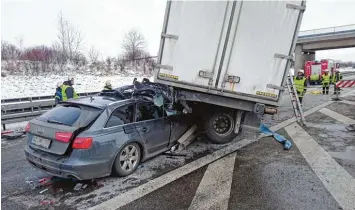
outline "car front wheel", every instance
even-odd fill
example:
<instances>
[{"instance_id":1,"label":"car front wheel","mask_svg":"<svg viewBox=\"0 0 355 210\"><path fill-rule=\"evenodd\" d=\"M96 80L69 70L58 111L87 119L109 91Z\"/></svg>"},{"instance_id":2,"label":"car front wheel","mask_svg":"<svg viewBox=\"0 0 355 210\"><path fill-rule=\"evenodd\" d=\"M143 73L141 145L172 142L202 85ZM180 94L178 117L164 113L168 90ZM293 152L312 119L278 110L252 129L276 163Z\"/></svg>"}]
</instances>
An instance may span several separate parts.
<instances>
[{"instance_id":1,"label":"car front wheel","mask_svg":"<svg viewBox=\"0 0 355 210\"><path fill-rule=\"evenodd\" d=\"M121 148L115 160L113 169L115 174L122 177L127 176L133 173L137 168L140 162L141 156L141 150L137 143L129 143Z\"/></svg>"}]
</instances>

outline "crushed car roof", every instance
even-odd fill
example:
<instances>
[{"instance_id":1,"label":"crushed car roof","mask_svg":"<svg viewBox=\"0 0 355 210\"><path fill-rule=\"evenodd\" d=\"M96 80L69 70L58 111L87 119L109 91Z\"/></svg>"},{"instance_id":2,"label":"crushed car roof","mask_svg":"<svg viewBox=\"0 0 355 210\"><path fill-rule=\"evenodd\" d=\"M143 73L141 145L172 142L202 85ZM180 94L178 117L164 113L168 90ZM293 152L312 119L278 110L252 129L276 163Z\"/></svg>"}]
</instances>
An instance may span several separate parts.
<instances>
[{"instance_id":1,"label":"crushed car roof","mask_svg":"<svg viewBox=\"0 0 355 210\"><path fill-rule=\"evenodd\" d=\"M151 82L146 79L142 83L135 81L134 85L127 85L117 88L110 90L106 90L99 93L98 95L81 98L73 100L73 99L69 100L65 102L61 102L61 104L69 103L72 104L79 104L99 108L103 109L112 104L118 105L116 102L122 102L122 105L127 103L132 102L139 100L144 101L153 101L157 96L161 96L163 101L162 103L167 103L171 102L172 94L168 86L163 85Z\"/></svg>"},{"instance_id":2,"label":"crushed car roof","mask_svg":"<svg viewBox=\"0 0 355 210\"><path fill-rule=\"evenodd\" d=\"M109 105L116 102L128 103L128 102L133 100L129 99L126 99L122 100L118 98L113 97L94 95L96 96L93 96L85 97L73 100L72 99L65 102L61 102L60 104L75 104L89 106L93 107L98 108L104 109L105 108Z\"/></svg>"}]
</instances>

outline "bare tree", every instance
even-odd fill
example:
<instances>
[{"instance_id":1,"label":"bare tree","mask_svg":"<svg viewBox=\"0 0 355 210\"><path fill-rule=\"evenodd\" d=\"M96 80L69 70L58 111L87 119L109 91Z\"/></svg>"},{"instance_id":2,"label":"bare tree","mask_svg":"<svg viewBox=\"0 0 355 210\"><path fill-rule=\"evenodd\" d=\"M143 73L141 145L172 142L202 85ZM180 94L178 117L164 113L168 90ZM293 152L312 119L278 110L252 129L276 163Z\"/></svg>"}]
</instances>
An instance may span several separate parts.
<instances>
[{"instance_id":1,"label":"bare tree","mask_svg":"<svg viewBox=\"0 0 355 210\"><path fill-rule=\"evenodd\" d=\"M24 39L23 36L18 36L17 38L16 36L16 42L18 47L22 52L23 50Z\"/></svg>"},{"instance_id":2,"label":"bare tree","mask_svg":"<svg viewBox=\"0 0 355 210\"><path fill-rule=\"evenodd\" d=\"M92 46L89 51L89 58L93 65L94 64L98 62L99 55L100 55L98 51L96 50L94 46Z\"/></svg>"},{"instance_id":3,"label":"bare tree","mask_svg":"<svg viewBox=\"0 0 355 210\"><path fill-rule=\"evenodd\" d=\"M126 59L130 60L134 60L138 58L141 55L143 51L145 51L146 46L146 42L144 36L138 31L134 29L132 29L127 33L125 34L122 46Z\"/></svg>"},{"instance_id":4,"label":"bare tree","mask_svg":"<svg viewBox=\"0 0 355 210\"><path fill-rule=\"evenodd\" d=\"M19 58L20 57L21 53L20 49L14 45L9 43L5 41L2 41L1 44L1 59L4 60L14 60Z\"/></svg>"},{"instance_id":5,"label":"bare tree","mask_svg":"<svg viewBox=\"0 0 355 210\"><path fill-rule=\"evenodd\" d=\"M109 71L111 71L111 67L113 62L112 63L113 60L114 59L108 56L106 59L106 65L107 71L111 72Z\"/></svg>"},{"instance_id":6,"label":"bare tree","mask_svg":"<svg viewBox=\"0 0 355 210\"><path fill-rule=\"evenodd\" d=\"M59 13L58 20L58 26L57 24L58 32L56 46L56 48L59 48L62 52L62 59L65 61L73 61L80 50L83 40L82 36L80 31L78 30L66 20L64 18L62 13Z\"/></svg>"},{"instance_id":7,"label":"bare tree","mask_svg":"<svg viewBox=\"0 0 355 210\"><path fill-rule=\"evenodd\" d=\"M119 55L116 60L115 65L117 68L118 66L121 72L122 72L124 71L127 64L127 60L126 62L125 57L124 55Z\"/></svg>"}]
</instances>

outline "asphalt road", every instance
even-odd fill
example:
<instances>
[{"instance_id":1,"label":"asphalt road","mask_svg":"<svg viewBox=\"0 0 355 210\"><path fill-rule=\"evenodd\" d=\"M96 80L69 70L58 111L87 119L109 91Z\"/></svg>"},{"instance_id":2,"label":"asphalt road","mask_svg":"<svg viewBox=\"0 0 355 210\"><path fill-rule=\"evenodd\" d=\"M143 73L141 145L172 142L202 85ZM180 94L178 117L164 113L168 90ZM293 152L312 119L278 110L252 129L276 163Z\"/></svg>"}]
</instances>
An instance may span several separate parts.
<instances>
[{"instance_id":1,"label":"asphalt road","mask_svg":"<svg viewBox=\"0 0 355 210\"><path fill-rule=\"evenodd\" d=\"M292 149L288 151L283 149L281 144L269 137L263 138L240 149L225 158L219 159L214 159L215 153L221 151L239 141L242 137L227 145L213 145L205 139L201 139L191 145L183 157L171 157L163 155L143 163L137 172L125 178L108 177L85 183L87 187L78 191L72 190L77 183L66 180L55 180L53 184L35 189L25 181L31 181L37 185L39 179L51 177L40 171L31 167L24 158L23 147L26 142L25 138L9 141L2 140L1 207L5 209L84 209L100 204L97 208L109 206L119 201L123 209L345 209L346 205L337 195L338 191L327 184L315 169L317 165L307 159L303 148L296 143L303 140L289 137L290 128L282 129L277 132L283 135L293 143ZM355 121L355 105L337 102L328 105L321 111L317 111L305 117L309 125L300 133L306 133L344 170L338 177L348 173L354 183L355 167L355 134L346 131L344 120L340 121L324 113L330 110ZM293 113L287 94L282 100L279 114L273 118L265 117L264 122L271 126L278 124L292 117ZM153 180L159 183L160 178L170 174L176 178L154 190L143 189L147 192L124 198L124 202L118 198L129 195L131 191L148 184ZM330 101L330 96L317 95L310 92L305 95L303 107L306 111ZM212 162L195 168L184 176L176 176L175 170L184 165L187 170L203 158ZM349 95L346 100L355 102L355 95ZM348 191L354 190L350 184ZM354 89L348 89L343 92L348 92Z\"/></svg>"}]
</instances>

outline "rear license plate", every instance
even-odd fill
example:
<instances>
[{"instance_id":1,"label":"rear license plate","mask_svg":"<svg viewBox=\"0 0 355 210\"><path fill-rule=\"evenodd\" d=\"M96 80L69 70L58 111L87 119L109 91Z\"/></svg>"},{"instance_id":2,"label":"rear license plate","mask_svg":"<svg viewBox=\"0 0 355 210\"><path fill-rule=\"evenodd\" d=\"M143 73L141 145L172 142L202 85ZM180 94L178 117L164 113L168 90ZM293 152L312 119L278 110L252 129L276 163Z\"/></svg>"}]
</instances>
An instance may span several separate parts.
<instances>
[{"instance_id":1,"label":"rear license plate","mask_svg":"<svg viewBox=\"0 0 355 210\"><path fill-rule=\"evenodd\" d=\"M33 144L39 146L43 147L48 149L51 143L51 140L36 136L33 136L32 141Z\"/></svg>"}]
</instances>

